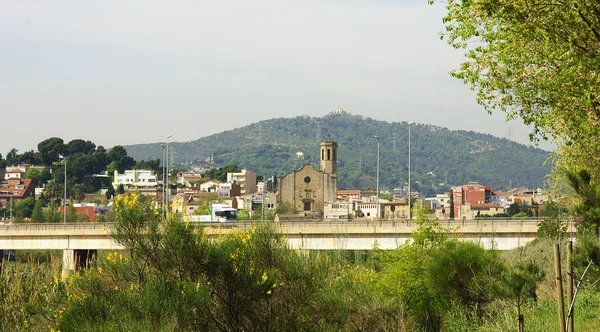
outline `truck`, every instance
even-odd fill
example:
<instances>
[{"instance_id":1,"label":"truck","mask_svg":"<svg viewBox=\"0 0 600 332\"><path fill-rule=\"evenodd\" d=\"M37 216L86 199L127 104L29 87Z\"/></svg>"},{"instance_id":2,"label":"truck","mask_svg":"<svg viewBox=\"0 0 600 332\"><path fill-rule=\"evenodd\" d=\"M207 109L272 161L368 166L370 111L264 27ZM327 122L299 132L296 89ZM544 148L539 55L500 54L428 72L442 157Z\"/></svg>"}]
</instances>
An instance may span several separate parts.
<instances>
[{"instance_id":1,"label":"truck","mask_svg":"<svg viewBox=\"0 0 600 332\"><path fill-rule=\"evenodd\" d=\"M210 207L211 214L209 215L192 216L191 221L198 222L233 222L237 220L237 209L231 208L226 204L211 204Z\"/></svg>"}]
</instances>

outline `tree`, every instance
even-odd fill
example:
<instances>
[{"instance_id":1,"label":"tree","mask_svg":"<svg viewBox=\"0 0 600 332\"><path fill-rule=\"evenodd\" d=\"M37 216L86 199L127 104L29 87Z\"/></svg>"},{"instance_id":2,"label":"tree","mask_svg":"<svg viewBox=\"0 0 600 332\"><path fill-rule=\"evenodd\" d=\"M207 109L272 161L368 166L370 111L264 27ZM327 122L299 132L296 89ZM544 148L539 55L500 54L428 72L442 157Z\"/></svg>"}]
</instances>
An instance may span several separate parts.
<instances>
[{"instance_id":1,"label":"tree","mask_svg":"<svg viewBox=\"0 0 600 332\"><path fill-rule=\"evenodd\" d=\"M18 150L15 148L13 148L7 153L6 158L6 163L8 166L12 166L18 164Z\"/></svg>"},{"instance_id":2,"label":"tree","mask_svg":"<svg viewBox=\"0 0 600 332\"><path fill-rule=\"evenodd\" d=\"M79 202L83 201L85 198L85 192L83 186L80 184L76 184L70 188L70 197L74 200L78 201Z\"/></svg>"},{"instance_id":3,"label":"tree","mask_svg":"<svg viewBox=\"0 0 600 332\"><path fill-rule=\"evenodd\" d=\"M123 173L126 169L130 169L136 164L135 160L127 155L127 151L121 145L114 146L108 153L107 156L110 161L114 163L114 169L118 171L119 173Z\"/></svg>"},{"instance_id":4,"label":"tree","mask_svg":"<svg viewBox=\"0 0 600 332\"><path fill-rule=\"evenodd\" d=\"M35 205L35 199L32 197L28 197L20 201L15 204L15 217L18 219L30 218L32 215L33 210Z\"/></svg>"},{"instance_id":5,"label":"tree","mask_svg":"<svg viewBox=\"0 0 600 332\"><path fill-rule=\"evenodd\" d=\"M584 165L600 174L600 147L596 141L600 128L600 79L596 73L600 65L600 21L597 16L600 8L596 2L584 0L558 1L469 1L451 0L447 2L446 29L445 37L452 46L465 49L468 60L450 75L465 81L477 94L477 101L489 112L500 110L506 112L508 119L521 118L525 124L535 127L530 137L534 140L553 136L561 143L559 154L563 157L558 162L568 167L575 165Z\"/></svg>"},{"instance_id":6,"label":"tree","mask_svg":"<svg viewBox=\"0 0 600 332\"><path fill-rule=\"evenodd\" d=\"M43 223L45 220L43 212L43 208L44 202L42 199L38 199L35 203L34 209L33 209L31 217L32 222L37 223Z\"/></svg>"},{"instance_id":7,"label":"tree","mask_svg":"<svg viewBox=\"0 0 600 332\"><path fill-rule=\"evenodd\" d=\"M42 171L41 171L38 169L31 167L26 170L24 177L27 179L31 179L35 181L37 183L41 182L42 175Z\"/></svg>"},{"instance_id":8,"label":"tree","mask_svg":"<svg viewBox=\"0 0 600 332\"><path fill-rule=\"evenodd\" d=\"M108 200L112 199L114 197L116 193L113 185L109 185L105 195Z\"/></svg>"},{"instance_id":9,"label":"tree","mask_svg":"<svg viewBox=\"0 0 600 332\"><path fill-rule=\"evenodd\" d=\"M46 139L38 144L38 155L41 160L42 164L48 166L52 164L52 162L58 161L60 155L65 153L65 146L64 142L61 138L55 137Z\"/></svg>"},{"instance_id":10,"label":"tree","mask_svg":"<svg viewBox=\"0 0 600 332\"><path fill-rule=\"evenodd\" d=\"M600 239L600 184L592 180L592 175L586 170L584 169L577 172L571 172L567 171L566 175L568 182L577 195L580 200L574 207L574 213L577 220L577 228L578 232L595 234L598 239Z\"/></svg>"}]
</instances>

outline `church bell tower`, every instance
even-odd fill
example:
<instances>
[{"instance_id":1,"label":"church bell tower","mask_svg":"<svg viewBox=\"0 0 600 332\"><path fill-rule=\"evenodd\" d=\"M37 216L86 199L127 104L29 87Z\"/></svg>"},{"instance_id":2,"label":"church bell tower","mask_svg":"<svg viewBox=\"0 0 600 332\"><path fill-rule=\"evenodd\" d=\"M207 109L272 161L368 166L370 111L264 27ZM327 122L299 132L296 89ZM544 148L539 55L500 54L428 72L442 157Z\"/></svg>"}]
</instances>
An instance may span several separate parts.
<instances>
[{"instance_id":1,"label":"church bell tower","mask_svg":"<svg viewBox=\"0 0 600 332\"><path fill-rule=\"evenodd\" d=\"M320 162L321 170L326 173L333 174L331 175L336 175L337 171L337 142L320 142Z\"/></svg>"}]
</instances>

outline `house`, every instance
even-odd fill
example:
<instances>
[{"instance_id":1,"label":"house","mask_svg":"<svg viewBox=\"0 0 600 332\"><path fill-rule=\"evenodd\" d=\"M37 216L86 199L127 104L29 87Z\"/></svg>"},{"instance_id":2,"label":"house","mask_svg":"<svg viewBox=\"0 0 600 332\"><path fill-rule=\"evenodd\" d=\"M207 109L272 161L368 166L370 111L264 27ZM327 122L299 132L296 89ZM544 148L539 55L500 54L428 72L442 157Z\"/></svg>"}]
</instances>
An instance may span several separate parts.
<instances>
[{"instance_id":1,"label":"house","mask_svg":"<svg viewBox=\"0 0 600 332\"><path fill-rule=\"evenodd\" d=\"M514 194L511 192L503 192L497 191L499 192L493 192L491 196L491 200L490 203L504 207L504 209L507 209L510 205L514 203Z\"/></svg>"},{"instance_id":2,"label":"house","mask_svg":"<svg viewBox=\"0 0 600 332\"><path fill-rule=\"evenodd\" d=\"M378 204L375 202L357 202L356 204L355 211L356 217L359 218L376 219L378 214L377 215ZM381 209L382 205L383 204L379 204L379 208Z\"/></svg>"},{"instance_id":3,"label":"house","mask_svg":"<svg viewBox=\"0 0 600 332\"><path fill-rule=\"evenodd\" d=\"M229 197L233 197L240 196L241 194L241 188L240 184L236 183L220 183L218 187L217 193L220 198Z\"/></svg>"},{"instance_id":4,"label":"house","mask_svg":"<svg viewBox=\"0 0 600 332\"><path fill-rule=\"evenodd\" d=\"M478 203L470 204L472 203L467 203L459 206L458 214L456 215L456 219L461 220L474 220L478 216L493 216L500 213L504 213L504 209L502 206L489 203Z\"/></svg>"},{"instance_id":5,"label":"house","mask_svg":"<svg viewBox=\"0 0 600 332\"><path fill-rule=\"evenodd\" d=\"M182 172L177 174L177 183L178 183L182 185L186 188L194 188L199 187L199 184L202 177L201 174L197 173L186 172Z\"/></svg>"},{"instance_id":6,"label":"house","mask_svg":"<svg viewBox=\"0 0 600 332\"><path fill-rule=\"evenodd\" d=\"M137 170L125 170L123 174L119 174L117 170L114 171L114 179L113 186L116 190L121 184L126 188L130 187L137 188L146 188L157 187L157 176L153 170Z\"/></svg>"},{"instance_id":7,"label":"house","mask_svg":"<svg viewBox=\"0 0 600 332\"><path fill-rule=\"evenodd\" d=\"M13 178L0 181L0 207L5 207L10 205L11 203L14 204L28 197L34 197L34 182L32 179Z\"/></svg>"},{"instance_id":8,"label":"house","mask_svg":"<svg viewBox=\"0 0 600 332\"><path fill-rule=\"evenodd\" d=\"M345 201L337 201L333 202L329 202L325 204L324 209L324 213L323 215L324 219L336 219L347 220L351 218L353 214L353 207L351 202Z\"/></svg>"},{"instance_id":9,"label":"house","mask_svg":"<svg viewBox=\"0 0 600 332\"><path fill-rule=\"evenodd\" d=\"M345 189L341 190L337 190L337 200L340 201L357 201L361 199L361 191L359 190L352 190Z\"/></svg>"},{"instance_id":10,"label":"house","mask_svg":"<svg viewBox=\"0 0 600 332\"><path fill-rule=\"evenodd\" d=\"M400 199L390 202L386 202L380 203L383 213L382 217L385 219L395 220L396 219L405 219L409 217L409 213L408 198Z\"/></svg>"},{"instance_id":11,"label":"house","mask_svg":"<svg viewBox=\"0 0 600 332\"><path fill-rule=\"evenodd\" d=\"M210 180L201 184L200 185L200 190L206 192L217 192L219 187L221 184L221 182L216 180Z\"/></svg>"}]
</instances>

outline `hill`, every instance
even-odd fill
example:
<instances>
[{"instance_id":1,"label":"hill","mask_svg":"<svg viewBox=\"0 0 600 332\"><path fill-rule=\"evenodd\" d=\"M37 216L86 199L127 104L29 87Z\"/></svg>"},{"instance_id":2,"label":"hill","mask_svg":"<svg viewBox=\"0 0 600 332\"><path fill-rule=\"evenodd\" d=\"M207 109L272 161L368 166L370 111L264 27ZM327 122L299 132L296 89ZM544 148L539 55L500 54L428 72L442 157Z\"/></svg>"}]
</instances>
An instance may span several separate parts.
<instances>
[{"instance_id":1,"label":"hill","mask_svg":"<svg viewBox=\"0 0 600 332\"><path fill-rule=\"evenodd\" d=\"M212 159L212 166L217 167L229 164L235 164L267 176L282 175L301 166L306 160L318 163L319 141L331 140L338 142L338 183L340 188L374 188L376 183L377 142L374 136L380 136L380 188L387 189L402 187L407 184L408 160L408 123L379 121L358 115L342 114L329 114L323 117L300 116L293 118L279 118L262 121L240 128L201 138L195 141L169 143L174 166L187 164L205 165ZM485 134L468 131L455 131L431 125L413 124L411 128L411 154L412 188L428 195L447 190L449 186L473 182L491 186L495 190L506 190L512 186L543 187L544 176L549 172L551 166L543 166L549 152ZM162 149L159 143L126 146L127 153L137 160L162 158ZM303 159L298 157L297 152L303 152Z\"/></svg>"}]
</instances>

